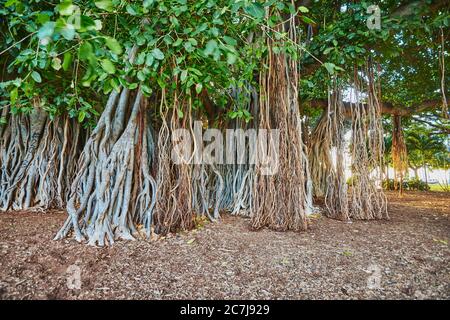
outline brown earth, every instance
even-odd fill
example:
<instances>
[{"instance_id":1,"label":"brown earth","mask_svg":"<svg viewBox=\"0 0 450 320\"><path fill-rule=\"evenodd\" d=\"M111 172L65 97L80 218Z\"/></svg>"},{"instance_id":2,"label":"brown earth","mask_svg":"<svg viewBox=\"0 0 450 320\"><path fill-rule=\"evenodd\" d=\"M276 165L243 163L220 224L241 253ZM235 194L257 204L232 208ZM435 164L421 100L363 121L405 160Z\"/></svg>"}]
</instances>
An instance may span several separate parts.
<instances>
[{"instance_id":1,"label":"brown earth","mask_svg":"<svg viewBox=\"0 0 450 320\"><path fill-rule=\"evenodd\" d=\"M450 299L450 194L435 192L409 192L401 198L389 193L391 221L356 221L350 224L321 217L311 219L311 230L303 233L266 231L250 231L248 219L226 216L221 221L190 232L153 241L118 242L110 248L96 248L77 243L73 240L51 241L67 215L62 212L41 213L25 212L0 214L0 299L201 299L303 299L381 299L385 298L408 299ZM74 276L80 271L81 289L74 289Z\"/></svg>"}]
</instances>

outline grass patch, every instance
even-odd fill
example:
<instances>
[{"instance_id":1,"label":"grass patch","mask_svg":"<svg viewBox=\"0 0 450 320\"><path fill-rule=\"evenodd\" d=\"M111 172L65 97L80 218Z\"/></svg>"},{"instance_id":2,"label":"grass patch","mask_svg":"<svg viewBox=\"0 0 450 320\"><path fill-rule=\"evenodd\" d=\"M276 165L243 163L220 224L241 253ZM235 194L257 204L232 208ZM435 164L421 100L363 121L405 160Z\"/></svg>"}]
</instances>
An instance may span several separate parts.
<instances>
[{"instance_id":1,"label":"grass patch","mask_svg":"<svg viewBox=\"0 0 450 320\"><path fill-rule=\"evenodd\" d=\"M432 184L428 185L430 186L430 191L435 191L444 192L446 191L441 185L437 184Z\"/></svg>"}]
</instances>

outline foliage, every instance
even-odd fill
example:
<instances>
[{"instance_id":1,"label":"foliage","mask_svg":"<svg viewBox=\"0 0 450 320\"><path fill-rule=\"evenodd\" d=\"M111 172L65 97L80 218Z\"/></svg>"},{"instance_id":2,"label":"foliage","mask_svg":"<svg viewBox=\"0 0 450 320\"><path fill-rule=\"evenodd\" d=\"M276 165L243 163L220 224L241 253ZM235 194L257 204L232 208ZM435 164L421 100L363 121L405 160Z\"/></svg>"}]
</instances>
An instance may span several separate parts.
<instances>
[{"instance_id":1,"label":"foliage","mask_svg":"<svg viewBox=\"0 0 450 320\"><path fill-rule=\"evenodd\" d=\"M230 97L228 89L232 87L242 89L255 81L254 75L260 68L260 60L266 49L261 45L262 37L255 37L249 42L249 35L259 32L262 24L267 25L266 33L281 40L285 35L272 32L270 28L279 23L279 15L273 15L266 19L266 9L290 12L298 10L300 16L308 10L304 7L294 8L285 1L203 0L190 3L186 0L148 0L142 1L108 0L97 1L75 0L48 1L32 0L25 3L17 0L0 0L1 31L4 41L1 48L6 48L0 60L3 65L7 65L7 72L2 73L1 95L9 99L3 102L3 106L10 105L13 112L30 110L33 97L42 97L41 106L53 116L66 112L81 122L98 115L108 93L121 87L132 89L140 86L145 96L149 96L163 88L180 91L192 99L194 108L201 106L200 93L207 92L218 107L225 107ZM137 46L136 58L131 61L127 58L133 46ZM249 115L244 112L230 113L230 116L248 119ZM280 45L277 50L293 52L292 45ZM178 88L174 79L180 79Z\"/></svg>"},{"instance_id":2,"label":"foliage","mask_svg":"<svg viewBox=\"0 0 450 320\"><path fill-rule=\"evenodd\" d=\"M424 99L440 98L439 83L439 66L438 57L440 46L440 28L448 29L450 18L448 10L440 7L410 3L401 4L397 1L364 1L352 2L331 0L316 2L310 8L310 16L314 22L304 28L304 33L306 38L307 50L324 63L322 68L316 67L317 61L310 55L304 53L302 61L304 72L301 91L305 99L326 98L329 74L338 74L342 78L353 79L354 67L365 65L368 56L379 65L379 69L382 74L383 100L405 108ZM367 8L374 4L379 5L381 12L381 29L369 29L366 24L368 17ZM449 83L450 67L446 64L446 82ZM448 36L445 41L448 49Z\"/></svg>"},{"instance_id":3,"label":"foliage","mask_svg":"<svg viewBox=\"0 0 450 320\"><path fill-rule=\"evenodd\" d=\"M414 178L407 181L407 185L409 190L413 190L426 191L430 190L430 189L429 185L425 182L419 179Z\"/></svg>"},{"instance_id":4,"label":"foliage","mask_svg":"<svg viewBox=\"0 0 450 320\"><path fill-rule=\"evenodd\" d=\"M445 160L448 156L448 152L445 145L445 136L441 135L433 134L431 129L426 127L412 124L405 129L405 137L408 153L409 163L410 167L415 168L423 167L425 165L430 165L438 168L444 166Z\"/></svg>"},{"instance_id":5,"label":"foliage","mask_svg":"<svg viewBox=\"0 0 450 320\"><path fill-rule=\"evenodd\" d=\"M428 184L421 180L416 178L411 178L413 179L405 180L403 181L402 188L404 190L408 190L412 191L416 190L421 191L428 191L430 190L430 186ZM384 180L383 181L383 189L388 190L395 190L396 187L394 179L386 179Z\"/></svg>"}]
</instances>

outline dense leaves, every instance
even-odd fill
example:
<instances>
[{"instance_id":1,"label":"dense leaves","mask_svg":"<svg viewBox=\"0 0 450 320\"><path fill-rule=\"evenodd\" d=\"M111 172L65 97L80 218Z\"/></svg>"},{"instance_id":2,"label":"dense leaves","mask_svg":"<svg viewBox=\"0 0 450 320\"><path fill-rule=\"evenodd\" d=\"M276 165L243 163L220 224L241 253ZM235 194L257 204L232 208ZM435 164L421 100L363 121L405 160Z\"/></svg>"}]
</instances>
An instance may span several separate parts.
<instances>
[{"instance_id":1,"label":"dense leaves","mask_svg":"<svg viewBox=\"0 0 450 320\"><path fill-rule=\"evenodd\" d=\"M51 110L52 116L67 111L81 119L90 119L104 100L105 95L114 89L119 90L121 86L133 89L140 85L144 94L148 96L161 88L180 89L194 98L204 90L208 92L219 107L229 98L226 90L233 86L237 88L255 80L253 75L260 66L258 61L263 53L258 44L259 38L249 42L248 36L258 31L265 18L266 8L278 8L275 10L290 10L287 6L281 5L283 1L259 1L226 0L220 1L206 0L189 3L185 0L163 0L129 1L113 0L91 1L74 1L68 0L44 2L37 0L24 3L20 1L2 1L2 33L6 36L1 48L10 46L1 57L2 63L8 66L2 77L2 95L9 96L9 101L4 103L20 104L21 109L36 96L49 98L42 101L42 107ZM127 56L135 45L137 49L136 57L131 61ZM271 17L271 24L277 23L276 17ZM91 105L92 109L85 110L86 105Z\"/></svg>"},{"instance_id":2,"label":"dense leaves","mask_svg":"<svg viewBox=\"0 0 450 320\"><path fill-rule=\"evenodd\" d=\"M233 107L225 113L232 117L249 118L243 111L239 112L239 98L230 105L230 87L244 89L257 80L259 71L265 67L260 63L265 54L264 37L270 37L274 40L273 51L296 55L299 48L303 49L299 57L302 74L300 94L303 101L318 98L326 98L330 75L352 80L355 67L363 65L369 57L378 64L382 75L383 99L404 108L424 100L440 98L440 73L438 57L441 44L439 36L441 28L447 30L450 22L448 8L439 1L430 5L402 5L395 1L378 2L381 10L381 28L367 28L368 8L373 2L324 1L308 3L308 8L296 2L277 0L201 0L197 1L177 0L108 0L94 1L82 0L40 1L0 0L1 33L2 37L0 62L3 67L1 85L2 105L14 104L12 109L18 111L29 110L34 97L39 97L43 108L53 116L66 112L75 117L95 123L95 116L104 104L105 97L113 89L141 87L145 96L151 96L162 88L179 90L192 97L194 107L201 107L202 103L198 96L206 91L217 108ZM273 31L282 17L288 17L289 12L301 20L299 45L283 41L287 35ZM128 54L137 45L137 54L133 61L129 61ZM446 83L450 73L447 69ZM305 109L307 114L315 111Z\"/></svg>"}]
</instances>

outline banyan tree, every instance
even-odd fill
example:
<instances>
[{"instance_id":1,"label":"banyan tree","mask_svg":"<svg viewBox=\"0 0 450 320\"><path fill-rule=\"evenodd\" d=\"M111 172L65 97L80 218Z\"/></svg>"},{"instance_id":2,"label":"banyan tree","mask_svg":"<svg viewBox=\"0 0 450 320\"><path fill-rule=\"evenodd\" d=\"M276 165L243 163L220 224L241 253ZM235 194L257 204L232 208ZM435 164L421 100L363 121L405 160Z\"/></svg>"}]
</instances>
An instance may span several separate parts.
<instances>
[{"instance_id":1,"label":"banyan tree","mask_svg":"<svg viewBox=\"0 0 450 320\"><path fill-rule=\"evenodd\" d=\"M387 16L369 16L366 2L325 1L328 5L311 1L175 0L30 1L0 0L1 29L0 138L0 211L59 208L67 211L67 218L54 239L72 237L78 241L101 246L120 239L129 240L193 229L199 218L217 221L224 214L248 216L252 228L303 231L308 229L310 213L321 212L327 217L347 221L351 219L388 219L386 198L382 190L385 164L385 122L393 121L392 159L400 180L404 175L407 156L400 120L425 111L447 117L445 44L449 41L444 31L450 20L444 0L429 5L399 5L392 1L384 4ZM424 61L414 62L409 48L419 40ZM416 84L415 73L429 75L425 84ZM381 28L365 22L369 19L380 19ZM408 31L399 29L400 22L408 24ZM405 71L400 64L407 64L414 72ZM424 97L419 101L408 98L412 95Z\"/></svg>"}]
</instances>

